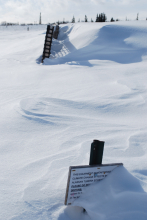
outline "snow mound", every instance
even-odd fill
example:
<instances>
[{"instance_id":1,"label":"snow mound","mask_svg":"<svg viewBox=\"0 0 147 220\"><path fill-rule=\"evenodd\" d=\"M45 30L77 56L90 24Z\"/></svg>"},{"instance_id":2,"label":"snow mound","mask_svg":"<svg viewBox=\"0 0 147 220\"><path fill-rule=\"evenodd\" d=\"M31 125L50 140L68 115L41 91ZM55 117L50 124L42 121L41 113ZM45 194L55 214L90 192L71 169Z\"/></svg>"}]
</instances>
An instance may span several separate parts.
<instances>
[{"instance_id":1,"label":"snow mound","mask_svg":"<svg viewBox=\"0 0 147 220\"><path fill-rule=\"evenodd\" d=\"M147 55L147 46L146 39L147 31L145 22L140 23L137 25L133 26L133 22L129 22L129 25L123 22L115 23L108 23L103 24L96 24L98 23L88 24L83 23L77 24L73 24L61 25L58 40L53 40L53 41L50 59L45 59L44 64L62 64L66 63L71 64L79 64L83 65L83 62L87 62L90 60L96 60L94 59L103 60L108 60L124 64L130 63L141 62L143 56Z\"/></svg>"},{"instance_id":2,"label":"snow mound","mask_svg":"<svg viewBox=\"0 0 147 220\"><path fill-rule=\"evenodd\" d=\"M74 202L73 206L77 207L67 207L64 211L64 213L60 214L58 220L70 220L68 219L77 220L97 220L95 219L104 220L128 220L126 219L133 220L146 220L147 218L146 208L147 200L147 194L143 190L138 180L133 176L123 167L117 168L103 180L100 182L92 185L86 188L85 193L78 199ZM82 207L86 209L86 213L83 213L83 209L79 207Z\"/></svg>"}]
</instances>

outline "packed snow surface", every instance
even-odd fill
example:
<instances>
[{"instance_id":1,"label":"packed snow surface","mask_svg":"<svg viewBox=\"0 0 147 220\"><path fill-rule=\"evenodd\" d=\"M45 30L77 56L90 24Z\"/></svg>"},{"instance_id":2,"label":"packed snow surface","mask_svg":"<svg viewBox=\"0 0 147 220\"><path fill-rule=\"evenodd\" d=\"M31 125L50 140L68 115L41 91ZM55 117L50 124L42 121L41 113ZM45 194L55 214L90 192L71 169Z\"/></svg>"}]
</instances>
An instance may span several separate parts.
<instances>
[{"instance_id":1,"label":"packed snow surface","mask_svg":"<svg viewBox=\"0 0 147 220\"><path fill-rule=\"evenodd\" d=\"M147 110L147 21L141 21L125 22L102 23L82 23L61 25L58 41L53 39L51 57L44 60L44 64L40 63L43 50L46 29L45 25L32 26L28 32L26 27L0 27L0 138L0 220L57 220L129 220L147 220ZM87 165L89 161L90 146L93 139L105 141L105 146L103 158L103 164L112 163L123 163L124 167L117 168L102 181L86 188L85 193L69 207L64 207L64 200L69 166L82 165ZM85 207L86 212L82 213Z\"/></svg>"}]
</instances>

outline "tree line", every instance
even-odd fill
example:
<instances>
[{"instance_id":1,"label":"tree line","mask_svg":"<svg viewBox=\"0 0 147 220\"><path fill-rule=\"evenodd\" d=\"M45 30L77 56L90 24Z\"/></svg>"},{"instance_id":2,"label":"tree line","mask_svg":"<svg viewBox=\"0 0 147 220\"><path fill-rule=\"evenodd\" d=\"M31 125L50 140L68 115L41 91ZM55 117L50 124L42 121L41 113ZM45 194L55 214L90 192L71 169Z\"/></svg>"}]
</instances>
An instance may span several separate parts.
<instances>
[{"instance_id":1,"label":"tree line","mask_svg":"<svg viewBox=\"0 0 147 220\"><path fill-rule=\"evenodd\" d=\"M105 13L100 13L99 15L97 14L95 22L104 22L108 19L107 18L105 14ZM87 15L85 15L84 22L88 22L88 18ZM75 18L74 15L71 22L74 23L75 23ZM80 19L77 21L80 22ZM92 22L93 22L92 18L91 21Z\"/></svg>"},{"instance_id":2,"label":"tree line","mask_svg":"<svg viewBox=\"0 0 147 220\"><path fill-rule=\"evenodd\" d=\"M96 17L95 22L106 22L107 20L107 15L106 17L105 13L99 13L101 14L97 14ZM88 22L88 18L86 14L84 20L80 21L80 20L79 18L78 22ZM59 22L59 21L56 23L60 24L71 23L68 21L65 22L63 19L63 22ZM110 19L110 22L121 21L118 19L114 20L113 17ZM75 18L74 15L71 21L73 23L75 23ZM137 13L137 16L135 20L139 20L139 13ZM91 18L90 22L94 22L92 18ZM126 21L130 21L129 20L126 16ZM147 21L147 18L146 19Z\"/></svg>"}]
</instances>

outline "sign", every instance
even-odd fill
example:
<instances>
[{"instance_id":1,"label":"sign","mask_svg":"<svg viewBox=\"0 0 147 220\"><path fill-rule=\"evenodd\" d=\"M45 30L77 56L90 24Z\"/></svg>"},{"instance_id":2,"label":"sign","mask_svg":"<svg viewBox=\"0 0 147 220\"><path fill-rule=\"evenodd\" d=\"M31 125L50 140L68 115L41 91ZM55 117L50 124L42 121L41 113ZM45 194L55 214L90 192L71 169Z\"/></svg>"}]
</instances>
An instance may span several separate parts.
<instances>
[{"instance_id":1,"label":"sign","mask_svg":"<svg viewBox=\"0 0 147 220\"><path fill-rule=\"evenodd\" d=\"M94 183L98 182L102 180L108 175L116 168L123 165L122 163L117 163L119 164L108 164L104 165L80 166L73 166L69 167L69 171L67 184L65 200L65 205L71 205L74 201L80 197L83 192L83 189L88 186L89 186Z\"/></svg>"}]
</instances>

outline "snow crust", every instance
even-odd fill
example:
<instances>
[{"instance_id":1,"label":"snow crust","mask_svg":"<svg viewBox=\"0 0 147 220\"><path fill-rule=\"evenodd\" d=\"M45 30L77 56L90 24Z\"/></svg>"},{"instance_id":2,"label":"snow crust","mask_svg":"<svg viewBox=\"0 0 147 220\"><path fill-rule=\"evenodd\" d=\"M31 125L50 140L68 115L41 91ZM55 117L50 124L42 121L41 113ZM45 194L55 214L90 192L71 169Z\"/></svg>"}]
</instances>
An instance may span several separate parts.
<instances>
[{"instance_id":1,"label":"snow crust","mask_svg":"<svg viewBox=\"0 0 147 220\"><path fill-rule=\"evenodd\" d=\"M100 24L82 23L61 25L59 39L53 41L51 59L45 59L44 64L40 63L45 38L46 26L32 26L28 32L26 27L0 27L0 136L0 220L18 220L22 219L37 220L55 219L64 220L80 219L125 220L142 220L147 219L146 207L147 203L147 118L147 45L146 41L147 31L147 21L135 21L133 22L121 22ZM63 206L69 165L87 165L89 161L90 146L93 139L105 140L105 145L103 163L124 163L124 168L117 168L103 181L89 188L82 197L74 205L79 207L67 207ZM84 207L87 212L83 213L80 207Z\"/></svg>"}]
</instances>

